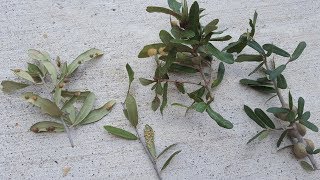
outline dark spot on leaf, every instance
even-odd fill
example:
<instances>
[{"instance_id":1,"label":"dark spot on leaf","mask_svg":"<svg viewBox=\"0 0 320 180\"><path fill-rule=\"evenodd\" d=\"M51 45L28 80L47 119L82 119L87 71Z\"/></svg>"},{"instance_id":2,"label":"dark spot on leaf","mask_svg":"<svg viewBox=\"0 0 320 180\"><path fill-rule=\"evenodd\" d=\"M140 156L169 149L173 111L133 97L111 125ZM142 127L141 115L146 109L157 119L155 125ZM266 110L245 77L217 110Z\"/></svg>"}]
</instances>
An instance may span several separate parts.
<instances>
[{"instance_id":1,"label":"dark spot on leaf","mask_svg":"<svg viewBox=\"0 0 320 180\"><path fill-rule=\"evenodd\" d=\"M39 132L39 129L35 127L31 128L31 132L32 131L36 133Z\"/></svg>"},{"instance_id":2,"label":"dark spot on leaf","mask_svg":"<svg viewBox=\"0 0 320 180\"><path fill-rule=\"evenodd\" d=\"M89 57L92 58L95 56L92 54L91 53Z\"/></svg>"}]
</instances>

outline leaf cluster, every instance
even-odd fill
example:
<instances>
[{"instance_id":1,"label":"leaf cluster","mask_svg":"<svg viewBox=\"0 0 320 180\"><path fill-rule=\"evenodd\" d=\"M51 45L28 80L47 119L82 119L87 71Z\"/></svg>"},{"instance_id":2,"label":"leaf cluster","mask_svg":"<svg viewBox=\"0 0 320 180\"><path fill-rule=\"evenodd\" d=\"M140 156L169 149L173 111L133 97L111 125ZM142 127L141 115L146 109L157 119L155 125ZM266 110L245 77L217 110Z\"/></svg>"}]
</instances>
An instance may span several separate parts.
<instances>
[{"instance_id":1,"label":"leaf cluster","mask_svg":"<svg viewBox=\"0 0 320 180\"><path fill-rule=\"evenodd\" d=\"M65 124L68 126L78 126L96 122L100 120L110 112L116 101L110 101L98 108L94 109L94 104L96 97L94 93L89 91L77 91L67 90L66 87L71 81L71 77L77 68L82 64L90 60L95 59L103 55L103 51L93 48L81 54L73 61L69 64L66 62L62 62L58 56L55 63L53 63L48 53L32 49L28 50L28 55L34 62L28 64L27 70L17 69L13 70L14 74L25 82L18 82L6 80L1 82L3 92L7 93L11 93L29 86L43 86L52 97L49 99L42 97L35 92L27 92L22 95L24 100L41 109L43 113L50 115L55 119L59 119L61 123L53 121L41 121L31 126L30 130L36 133L45 132L61 132L66 130ZM75 108L75 104L80 101L82 104L80 109Z\"/></svg>"},{"instance_id":2,"label":"leaf cluster","mask_svg":"<svg viewBox=\"0 0 320 180\"><path fill-rule=\"evenodd\" d=\"M171 31L160 30L159 37L162 43L150 44L143 47L138 56L140 58L154 57L157 65L153 79L140 78L140 83L145 86L151 85L151 90L155 91L155 96L151 104L151 108L155 111L159 109L162 115L168 101L168 83L174 84L178 91L183 94L187 94L189 98L194 102L189 106L176 103L173 104L188 108L187 110L193 109L199 112L206 112L210 117L216 121L219 126L229 129L233 127L232 123L213 110L210 105L214 99L211 91L220 84L223 78L225 70L224 63L230 64L234 63L234 58L232 54L220 50L213 45L214 42L227 41L231 39L230 35L222 36L215 36L223 33L224 31L218 31L218 27L219 19L215 19L203 26L200 21L203 16L204 9L199 7L197 0L189 8L186 0L180 3L175 0L168 0L169 8L153 6L146 7L149 13L162 13L170 15ZM191 74L200 74L202 78L199 82L191 82L187 80L172 80L169 73ZM221 61L218 69L217 78L211 81L211 74L207 78L203 68L211 68L211 62L215 58ZM192 84L200 87L194 91L187 92L184 84ZM173 21L171 18L176 18Z\"/></svg>"},{"instance_id":3,"label":"leaf cluster","mask_svg":"<svg viewBox=\"0 0 320 180\"><path fill-rule=\"evenodd\" d=\"M170 149L177 145L173 144L164 149L163 151L158 154L156 151L155 140L155 133L151 126L150 127L147 123L145 126L144 131L144 139L145 141L143 143L142 139L139 134L137 128L139 116L138 118L138 110L136 101L134 97L130 92L130 88L132 83L134 79L134 72L129 64L128 65L127 63L126 68L129 78L129 85L127 95L125 100L123 104L123 111L124 115L128 120L136 132L135 134L123 129L108 125L104 126L105 130L111 134L112 134L118 137L128 140L139 140L141 144L145 144L144 148L146 149L147 153L151 159L155 166L157 161L157 160ZM166 160L161 169L161 171L165 169L169 164L174 157L181 152L181 150L177 150L179 151L176 151Z\"/></svg>"}]
</instances>

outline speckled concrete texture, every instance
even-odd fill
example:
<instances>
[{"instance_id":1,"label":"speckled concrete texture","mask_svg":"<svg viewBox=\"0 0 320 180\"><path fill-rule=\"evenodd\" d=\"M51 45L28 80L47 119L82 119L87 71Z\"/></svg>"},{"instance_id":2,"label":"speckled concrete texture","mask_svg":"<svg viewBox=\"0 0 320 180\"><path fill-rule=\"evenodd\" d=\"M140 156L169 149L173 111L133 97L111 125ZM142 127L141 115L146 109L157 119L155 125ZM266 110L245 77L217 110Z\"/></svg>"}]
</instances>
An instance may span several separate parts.
<instances>
[{"instance_id":1,"label":"speckled concrete texture","mask_svg":"<svg viewBox=\"0 0 320 180\"><path fill-rule=\"evenodd\" d=\"M15 79L10 69L22 67L26 67L26 62L31 60L27 57L27 50L31 48L48 51L53 59L58 55L64 60L70 62L79 54L91 47L102 49L106 54L100 59L84 65L76 72L71 89L88 89L94 91L98 97L97 106L114 98L118 103L113 112L97 123L79 128L71 132L77 147L71 148L65 134L35 134L29 131L29 127L36 122L46 120L51 117L39 114L39 110L22 101L19 93L8 95L0 94L1 103L0 140L0 179L60 179L63 175L63 168L70 167L70 172L63 179L156 179L155 173L140 144L134 141L126 141L110 135L103 130L102 126L108 124L132 130L122 113L120 102L124 99L127 88L126 63L130 63L136 73L136 77L152 77L154 66L152 59L138 59L137 55L144 44L159 42L158 33L160 29L168 29L169 16L159 14L150 14L145 11L146 6L151 5L166 6L166 0L107 0L74 1L68 0L1 0L0 5L0 61L1 67L0 80ZM320 172L305 173L288 148L277 152L276 141L280 134L274 134L261 142L256 141L249 145L245 143L261 129L246 116L242 109L244 103L250 106L264 108L279 105L277 98L265 103L270 96L261 94L240 85L239 80L246 77L256 64L226 65L225 79L215 92L215 101L211 106L234 123L234 128L230 130L221 129L205 114L191 112L185 118L183 110L177 107L166 108L163 118L159 112L152 112L150 105L153 95L148 87L142 87L135 79L132 92L136 94L140 112L140 133L145 123L151 125L156 132L157 151L172 143L179 142L177 149L183 150L162 173L163 179L305 179L320 179ZM259 13L256 36L260 43L274 43L292 52L299 41L306 41L308 46L300 60L290 64L285 72L290 89L296 101L300 95L306 99L306 109L311 111L311 120L319 126L320 85L319 81L320 71L319 59L320 25L320 0L275 0L271 1L243 0L199 0L200 6L206 8L208 15L203 19L203 23L215 18L220 18L220 29L230 28L226 31L236 39L248 26L248 21L256 9ZM174 87L169 86L169 103L178 102L190 102L188 98L177 93ZM320 134L310 132L307 136L320 146ZM280 58L276 58L276 62L284 62ZM224 47L225 43L220 43L219 47ZM315 157L320 163L320 156ZM290 144L287 139L284 144Z\"/></svg>"}]
</instances>

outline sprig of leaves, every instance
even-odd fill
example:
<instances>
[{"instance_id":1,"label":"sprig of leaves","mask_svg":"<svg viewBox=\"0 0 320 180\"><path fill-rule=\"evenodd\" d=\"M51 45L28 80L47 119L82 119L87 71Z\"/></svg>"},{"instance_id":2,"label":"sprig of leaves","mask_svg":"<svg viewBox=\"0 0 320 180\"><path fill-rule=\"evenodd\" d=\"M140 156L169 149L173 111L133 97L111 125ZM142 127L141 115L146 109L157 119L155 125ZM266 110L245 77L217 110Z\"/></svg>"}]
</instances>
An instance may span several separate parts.
<instances>
[{"instance_id":1,"label":"sprig of leaves","mask_svg":"<svg viewBox=\"0 0 320 180\"><path fill-rule=\"evenodd\" d=\"M318 132L318 128L316 125L309 121L310 116L310 112L304 110L305 100L301 97L299 97L298 104L298 109L294 104L293 96L289 90L288 96L288 102L285 101L281 93L280 89L286 89L288 86L286 79L283 73L289 64L299 58L306 47L306 42L300 42L292 54L271 43L260 45L254 38L254 28L257 17L257 13L255 13L254 18L249 23L252 28L251 33L246 33L241 36L238 41L230 44L224 49L228 52L235 52L239 53L247 46L255 50L257 54L239 54L235 61L240 63L245 62L259 62L259 64L249 75L249 76L261 69L264 76L256 80L246 79L241 79L240 83L261 92L273 94L276 93L282 105L281 107L271 107L267 109L267 112L272 113L277 118L287 123L284 128L276 128L270 117L261 109L257 108L254 111L249 107L245 105L244 110L247 115L260 126L263 130L261 131L248 141L248 143L252 142L255 138L264 139L270 132L281 131L281 134L277 142L277 147L279 147L286 136L293 139L293 151L296 158L300 159L306 157L308 157L312 165L305 161L301 161L301 166L306 170L313 170L318 169L315 160L312 155L320 152L319 148L314 151L315 147L312 141L304 138L307 128L315 132ZM278 56L288 59L286 63L276 67L272 59L271 66L267 60L272 55Z\"/></svg>"},{"instance_id":2,"label":"sprig of leaves","mask_svg":"<svg viewBox=\"0 0 320 180\"><path fill-rule=\"evenodd\" d=\"M69 64L66 62L61 62L59 56L57 59L55 65L52 61L48 53L39 51L31 48L28 52L29 57L35 61L32 63L28 63L28 67L27 70L15 69L13 71L15 75L27 82L17 82L5 80L1 82L3 92L10 93L20 90L32 85L37 86L44 86L46 89L49 96L51 95L50 99L42 97L35 92L27 92L23 94L23 99L28 102L41 109L42 112L47 114L56 120L60 120L60 123L55 121L41 121L31 126L30 130L35 133L50 132L60 132L67 131L72 147L73 145L71 137L68 131L69 127L73 127L93 123L99 121L110 112L115 103L113 100L108 102L99 108L94 109L95 96L93 92L87 91L86 92L66 90L66 86L71 82L70 78L78 67L84 62L95 59L103 55L103 51L93 48L79 55L74 61ZM79 101L83 101L82 104L81 109L77 110L75 104Z\"/></svg>"},{"instance_id":3,"label":"sprig of leaves","mask_svg":"<svg viewBox=\"0 0 320 180\"><path fill-rule=\"evenodd\" d=\"M234 58L231 53L222 51L215 47L214 43L224 41L228 41L232 37L228 35L219 37L215 36L225 31L218 31L218 26L219 20L215 19L203 26L200 22L204 9L200 8L196 0L189 9L186 0L183 0L181 4L175 0L168 0L169 8L151 6L147 7L147 11L151 13L161 13L168 14L177 19L171 21L171 31L160 30L159 37L162 43L151 44L144 46L137 57L142 58L154 57L157 65L155 70L153 79L140 78L140 83L144 86L151 86L151 90L156 92L151 104L152 111L160 110L162 115L168 101L167 90L169 84L174 84L178 91L183 94L187 94L189 98L194 101L190 106L186 106L188 110L193 109L199 112L206 112L212 119L216 121L219 126L230 129L233 127L232 123L213 110L210 106L214 99L211 91L220 84L223 79L225 70L224 63L230 64L234 63ZM177 72L181 74L185 74L196 73L202 77L199 82L172 80L170 75ZM216 79L212 79L211 74L209 78L204 74L204 69L211 69L211 64L214 59L221 60L219 66ZM190 92L185 88L185 84L191 84L200 87L194 91Z\"/></svg>"},{"instance_id":4,"label":"sprig of leaves","mask_svg":"<svg viewBox=\"0 0 320 180\"><path fill-rule=\"evenodd\" d=\"M158 158L164 154L170 149L174 147L177 144L173 144L164 149L161 153L157 154L156 150L155 141L155 133L152 127L146 124L144 130L144 142L138 132L138 114L137 103L134 97L130 92L130 88L132 83L134 79L134 72L129 64L127 64L126 67L129 79L129 84L126 98L123 104L123 112L125 116L135 130L135 133L132 133L126 130L115 127L108 125L104 126L104 129L111 134L124 139L129 140L139 140L146 152L150 160L153 164L159 179L161 179L160 171L158 170L157 163ZM174 152L166 161L162 167L161 171L165 169L169 164L174 157L182 151L180 150ZM140 82L149 82L140 78Z\"/></svg>"}]
</instances>

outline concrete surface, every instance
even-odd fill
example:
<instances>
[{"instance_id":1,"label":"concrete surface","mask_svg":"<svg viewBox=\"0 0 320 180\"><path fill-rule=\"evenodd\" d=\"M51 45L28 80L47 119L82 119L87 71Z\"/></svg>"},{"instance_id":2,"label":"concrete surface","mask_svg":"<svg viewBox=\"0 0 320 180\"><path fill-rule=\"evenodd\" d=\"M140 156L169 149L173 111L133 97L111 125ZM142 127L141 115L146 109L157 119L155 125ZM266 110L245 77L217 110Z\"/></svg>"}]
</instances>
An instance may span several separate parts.
<instances>
[{"instance_id":1,"label":"concrete surface","mask_svg":"<svg viewBox=\"0 0 320 180\"><path fill-rule=\"evenodd\" d=\"M113 98L119 102L123 101L127 87L125 64L130 63L136 72L136 77L151 77L154 66L152 59L138 59L137 54L146 43L158 42L158 33L160 29L168 29L168 16L157 14L148 14L145 10L147 5L166 5L166 1L124 0L94 0L88 1L52 0L2 0L0 4L0 59L1 65L0 80L15 79L10 69L25 66L28 59L26 51L31 48L48 51L54 59L59 54L62 60L72 61L76 56L91 47L102 49L106 54L99 60L82 66L76 75L74 84L71 88L87 88L95 92L99 98L95 105L99 105ZM156 141L158 152L170 143L179 142L177 149L183 150L162 174L164 179L320 179L320 172L306 173L288 149L277 152L275 143L280 134L273 135L263 141L246 145L247 140L251 138L260 128L248 119L242 110L243 104L264 109L279 104L278 100L274 99L265 104L269 96L260 94L240 85L238 81L243 78L254 68L255 64L236 64L232 66L227 65L225 80L215 92L216 99L212 106L219 112L234 123L234 129L230 130L221 129L206 115L193 112L184 117L184 111L176 107L166 109L164 117L151 111L150 104L153 95L149 89L142 86L135 80L133 90L139 103L141 129L146 122L156 130ZM65 134L33 134L28 129L33 123L50 118L44 115L39 115L39 111L21 100L18 93L7 96L1 93L0 150L0 179L61 179L63 174L63 168L70 167L70 171L64 179L156 179L155 174L139 143L120 139L110 135L103 130L102 126L108 124L132 130L122 114L121 105L117 105L112 113L99 122L72 131L76 147L71 148ZM201 0L199 4L207 9L206 22L214 18L220 18L220 29L229 28L228 32L236 39L248 26L247 24L255 9L259 12L257 38L262 44L272 42L292 52L299 41L306 40L308 47L300 60L290 65L285 73L292 93L296 100L300 95L306 99L306 108L312 112L312 121L319 126L320 82L319 47L320 35L320 0L279 0L269 1L243 0L233 1ZM170 86L169 103L190 101L185 97L180 95ZM320 146L319 133L309 133L308 137ZM320 163L320 156L315 157Z\"/></svg>"}]
</instances>

